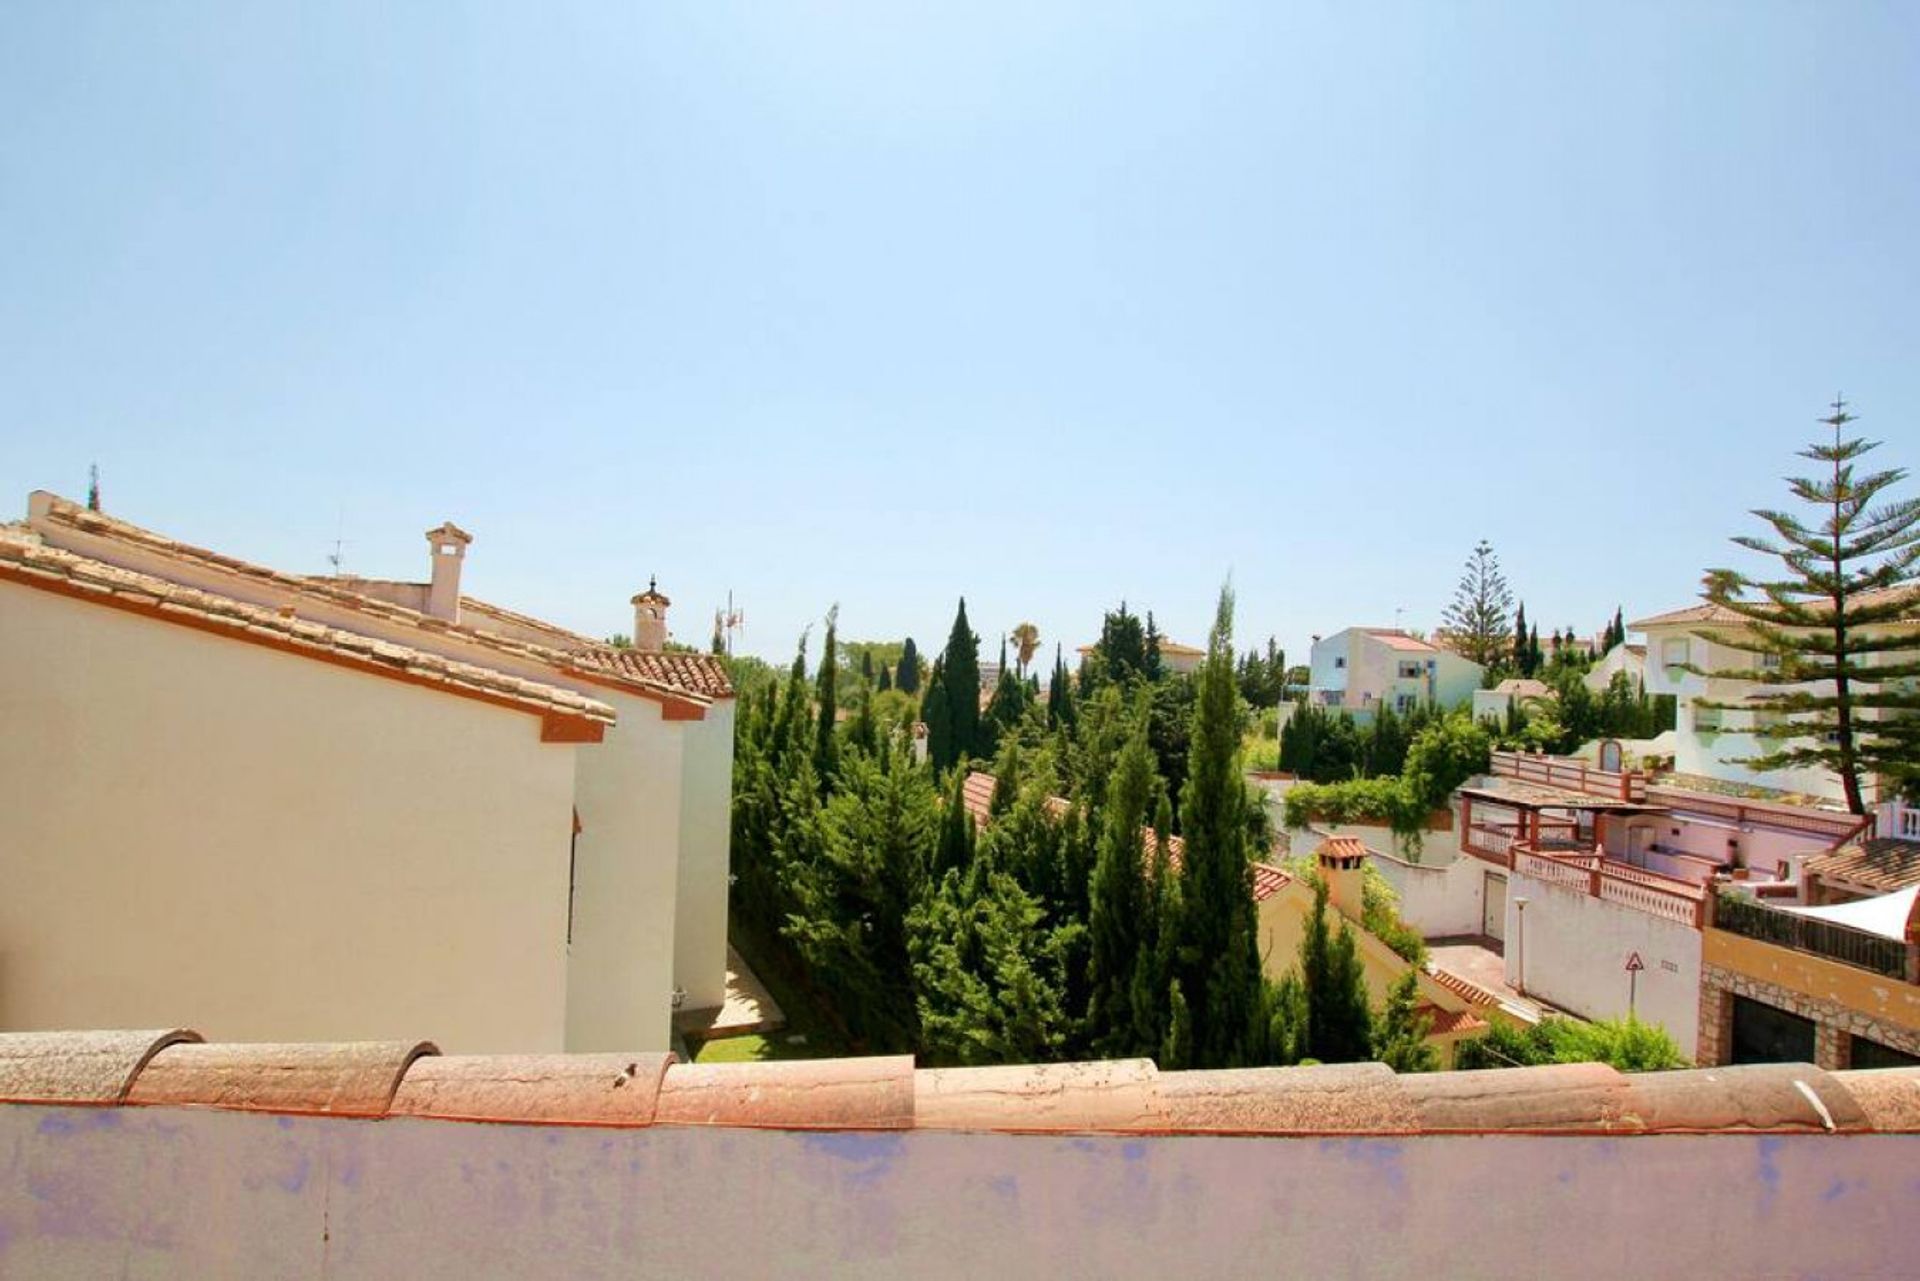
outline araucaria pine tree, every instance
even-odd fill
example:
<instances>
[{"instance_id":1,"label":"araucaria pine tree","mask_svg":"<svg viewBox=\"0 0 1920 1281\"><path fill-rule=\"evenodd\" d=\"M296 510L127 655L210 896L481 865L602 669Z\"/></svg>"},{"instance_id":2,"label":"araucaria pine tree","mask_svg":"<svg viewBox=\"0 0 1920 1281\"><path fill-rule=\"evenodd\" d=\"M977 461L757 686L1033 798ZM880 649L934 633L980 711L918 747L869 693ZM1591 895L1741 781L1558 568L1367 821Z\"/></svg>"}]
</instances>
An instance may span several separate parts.
<instances>
[{"instance_id":1,"label":"araucaria pine tree","mask_svg":"<svg viewBox=\"0 0 1920 1281\"><path fill-rule=\"evenodd\" d=\"M1857 475L1853 464L1879 444L1843 434L1853 417L1838 398L1823 423L1832 429L1832 443L1812 443L1798 455L1824 466L1816 476L1787 479L1792 494L1810 510L1811 521L1786 510L1756 509L1774 537L1737 536L1735 544L1782 563L1775 577L1752 578L1730 569L1712 569L1705 578L1704 598L1744 621L1742 632L1703 632L1710 641L1763 659L1747 668L1712 671L1711 676L1752 682L1761 688L1738 706L1786 720L1769 739L1778 745L1745 762L1757 770L1816 767L1838 776L1850 811L1865 815L1869 806L1863 781L1879 772L1898 780L1914 771L1912 725L1899 722L1920 710L1911 682L1920 676L1920 634L1895 625L1920 620L1920 499L1874 503L1907 474L1902 468Z\"/></svg>"},{"instance_id":2,"label":"araucaria pine tree","mask_svg":"<svg viewBox=\"0 0 1920 1281\"><path fill-rule=\"evenodd\" d=\"M1262 989L1249 854L1248 797L1239 762L1243 715L1234 677L1231 641L1233 596L1230 588L1222 588L1207 657L1199 673L1191 723L1188 774L1179 809L1185 843L1180 953L1185 973L1182 987L1193 1025L1193 1066L1220 1067L1241 1065L1250 1058L1249 1036Z\"/></svg>"},{"instance_id":3,"label":"araucaria pine tree","mask_svg":"<svg viewBox=\"0 0 1920 1281\"><path fill-rule=\"evenodd\" d=\"M1488 669L1498 666L1510 644L1510 616L1515 601L1490 543L1481 539L1470 556L1451 603L1443 610L1442 623L1455 652Z\"/></svg>"}]
</instances>

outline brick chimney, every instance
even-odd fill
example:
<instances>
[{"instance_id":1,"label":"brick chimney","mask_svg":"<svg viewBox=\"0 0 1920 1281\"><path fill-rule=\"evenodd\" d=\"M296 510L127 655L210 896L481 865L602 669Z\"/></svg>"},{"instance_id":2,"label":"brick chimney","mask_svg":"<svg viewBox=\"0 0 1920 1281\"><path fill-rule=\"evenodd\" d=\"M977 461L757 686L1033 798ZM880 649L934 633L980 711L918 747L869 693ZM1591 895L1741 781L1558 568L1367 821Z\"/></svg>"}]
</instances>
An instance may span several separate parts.
<instances>
[{"instance_id":1,"label":"brick chimney","mask_svg":"<svg viewBox=\"0 0 1920 1281\"><path fill-rule=\"evenodd\" d=\"M1363 895L1364 876L1363 869L1367 854L1366 846L1354 837L1332 837L1323 843L1316 852L1317 869L1328 886L1330 903L1340 915L1358 925L1364 918Z\"/></svg>"},{"instance_id":2,"label":"brick chimney","mask_svg":"<svg viewBox=\"0 0 1920 1281\"><path fill-rule=\"evenodd\" d=\"M657 579L650 577L648 590L630 599L635 611L632 642L636 650L655 653L663 652L668 636L666 613L671 601L657 590Z\"/></svg>"},{"instance_id":3,"label":"brick chimney","mask_svg":"<svg viewBox=\"0 0 1920 1281\"><path fill-rule=\"evenodd\" d=\"M449 521L426 533L431 555L431 573L426 614L457 624L460 620L460 585L462 562L473 537Z\"/></svg>"}]
</instances>

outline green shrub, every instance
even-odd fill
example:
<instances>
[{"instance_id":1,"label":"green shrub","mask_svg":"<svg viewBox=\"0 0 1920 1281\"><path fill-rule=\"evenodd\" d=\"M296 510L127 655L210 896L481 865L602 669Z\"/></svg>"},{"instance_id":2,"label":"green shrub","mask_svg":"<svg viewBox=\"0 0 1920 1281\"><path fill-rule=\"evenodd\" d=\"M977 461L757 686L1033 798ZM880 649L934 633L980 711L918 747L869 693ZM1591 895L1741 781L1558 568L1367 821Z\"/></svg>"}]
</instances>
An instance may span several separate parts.
<instances>
[{"instance_id":1,"label":"green shrub","mask_svg":"<svg viewBox=\"0 0 1920 1281\"><path fill-rule=\"evenodd\" d=\"M1522 1029L1495 1023L1485 1035L1458 1043L1455 1067L1462 1069L1510 1067L1589 1062L1605 1063L1623 1072L1657 1071L1689 1067L1691 1062L1663 1028L1631 1019L1586 1022L1568 1018L1549 1018L1534 1026Z\"/></svg>"}]
</instances>

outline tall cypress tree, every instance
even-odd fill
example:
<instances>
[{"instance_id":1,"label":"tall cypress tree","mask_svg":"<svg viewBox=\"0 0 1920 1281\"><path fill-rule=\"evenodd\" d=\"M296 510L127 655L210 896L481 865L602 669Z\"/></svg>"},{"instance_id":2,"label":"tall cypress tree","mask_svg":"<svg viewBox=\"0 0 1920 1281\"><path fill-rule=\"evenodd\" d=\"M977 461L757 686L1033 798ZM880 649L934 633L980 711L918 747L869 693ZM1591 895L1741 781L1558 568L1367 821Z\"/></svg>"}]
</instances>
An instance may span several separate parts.
<instances>
[{"instance_id":1,"label":"tall cypress tree","mask_svg":"<svg viewBox=\"0 0 1920 1281\"><path fill-rule=\"evenodd\" d=\"M1158 681L1163 674L1163 660L1161 650L1161 635L1157 628L1152 611L1147 612L1143 659L1143 670L1148 681Z\"/></svg>"},{"instance_id":2,"label":"tall cypress tree","mask_svg":"<svg viewBox=\"0 0 1920 1281\"><path fill-rule=\"evenodd\" d=\"M1314 906L1302 938L1299 957L1307 1009L1306 1054L1324 1063L1350 1062L1368 1059L1372 1046L1371 1014L1364 977L1349 925L1341 918L1337 933L1327 926L1328 890L1323 878L1313 877Z\"/></svg>"},{"instance_id":3,"label":"tall cypress tree","mask_svg":"<svg viewBox=\"0 0 1920 1281\"><path fill-rule=\"evenodd\" d=\"M979 697L981 689L977 637L968 624L965 601L961 598L942 660L949 722L956 760L960 755L988 755L983 750Z\"/></svg>"},{"instance_id":4,"label":"tall cypress tree","mask_svg":"<svg viewBox=\"0 0 1920 1281\"><path fill-rule=\"evenodd\" d=\"M905 640L895 676L895 686L906 694L916 694L920 691L921 681L920 663L916 644L911 636Z\"/></svg>"},{"instance_id":5,"label":"tall cypress tree","mask_svg":"<svg viewBox=\"0 0 1920 1281\"><path fill-rule=\"evenodd\" d=\"M1517 607L1513 648L1513 667L1521 676L1533 676L1533 668L1530 661L1528 627L1524 602Z\"/></svg>"},{"instance_id":6,"label":"tall cypress tree","mask_svg":"<svg viewBox=\"0 0 1920 1281\"><path fill-rule=\"evenodd\" d=\"M1071 732L1076 725L1078 719L1072 680L1065 663L1061 646L1056 643L1056 660L1048 690L1048 717L1049 727L1056 730L1063 728Z\"/></svg>"},{"instance_id":7,"label":"tall cypress tree","mask_svg":"<svg viewBox=\"0 0 1920 1281\"><path fill-rule=\"evenodd\" d=\"M1140 717L1120 756L1115 777L1108 791L1091 887L1088 1031L1097 1048L1116 1056L1154 1048L1151 1042L1144 1046L1135 1044L1132 993L1134 972L1142 960L1141 925L1149 905L1146 900L1149 861L1143 838L1154 781L1153 758L1147 744L1144 717Z\"/></svg>"},{"instance_id":8,"label":"tall cypress tree","mask_svg":"<svg viewBox=\"0 0 1920 1281\"><path fill-rule=\"evenodd\" d=\"M946 679L942 659L936 656L928 677L922 703L922 719L927 728L929 758L934 770L940 772L951 768L957 758L950 704L946 691Z\"/></svg>"},{"instance_id":9,"label":"tall cypress tree","mask_svg":"<svg viewBox=\"0 0 1920 1281\"><path fill-rule=\"evenodd\" d=\"M835 729L837 718L837 603L826 616L826 634L816 688L817 716L814 755L814 766L824 793L829 787L838 765L838 749Z\"/></svg>"},{"instance_id":10,"label":"tall cypress tree","mask_svg":"<svg viewBox=\"0 0 1920 1281\"><path fill-rule=\"evenodd\" d=\"M1796 498L1813 510L1813 524L1790 512L1761 509L1753 512L1773 529L1773 538L1741 536L1731 540L1743 548L1781 561L1778 578L1754 579L1730 569L1712 569L1705 578L1705 599L1745 621L1744 632L1703 632L1714 643L1772 660L1747 667L1710 672L1713 677L1750 682L1760 690L1733 706L1785 718L1778 746L1744 762L1757 770L1822 767L1839 777L1848 807L1856 815L1869 810L1862 779L1880 771L1896 778L1915 768L1907 736L1912 730L1862 712L1897 718L1920 713L1920 695L1905 687L1920 676L1920 641L1895 625L1920 616L1920 498L1873 504L1907 475L1903 468L1857 475L1853 464L1879 444L1843 433L1854 417L1837 398L1823 423L1832 429L1832 443L1812 443L1798 455L1825 466L1817 475L1787 481Z\"/></svg>"},{"instance_id":11,"label":"tall cypress tree","mask_svg":"<svg viewBox=\"0 0 1920 1281\"><path fill-rule=\"evenodd\" d=\"M1231 588L1222 588L1207 658L1198 676L1188 758L1188 776L1179 810L1185 839L1182 928L1185 955L1192 958L1183 987L1194 1023L1194 1063L1204 1067L1234 1066L1244 1062L1261 982L1248 844L1247 793L1239 767L1243 715L1235 684L1231 643L1233 600Z\"/></svg>"}]
</instances>

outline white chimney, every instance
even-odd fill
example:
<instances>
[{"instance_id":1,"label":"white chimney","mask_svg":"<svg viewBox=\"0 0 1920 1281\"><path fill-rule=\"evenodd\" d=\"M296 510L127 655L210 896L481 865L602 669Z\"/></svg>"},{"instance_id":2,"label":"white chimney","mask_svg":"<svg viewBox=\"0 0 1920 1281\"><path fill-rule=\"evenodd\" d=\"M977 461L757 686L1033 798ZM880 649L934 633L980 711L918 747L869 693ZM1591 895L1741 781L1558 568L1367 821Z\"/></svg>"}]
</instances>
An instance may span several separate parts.
<instances>
[{"instance_id":1,"label":"white chimney","mask_svg":"<svg viewBox=\"0 0 1920 1281\"><path fill-rule=\"evenodd\" d=\"M633 646L637 651L657 653L663 651L668 637L666 612L671 601L657 591L657 579L651 578L646 592L634 596L631 600L635 613L634 617Z\"/></svg>"},{"instance_id":2,"label":"white chimney","mask_svg":"<svg viewBox=\"0 0 1920 1281\"><path fill-rule=\"evenodd\" d=\"M460 583L462 562L473 537L449 521L426 533L431 555L431 574L426 611L429 615L457 624L460 620Z\"/></svg>"}]
</instances>

